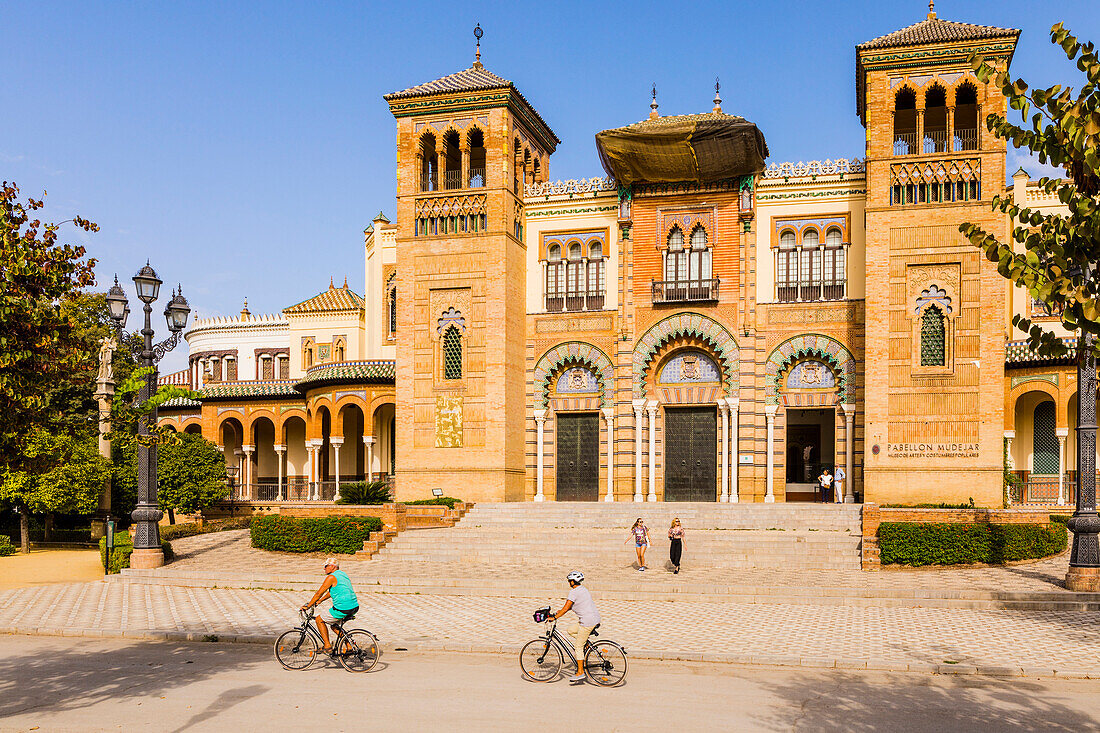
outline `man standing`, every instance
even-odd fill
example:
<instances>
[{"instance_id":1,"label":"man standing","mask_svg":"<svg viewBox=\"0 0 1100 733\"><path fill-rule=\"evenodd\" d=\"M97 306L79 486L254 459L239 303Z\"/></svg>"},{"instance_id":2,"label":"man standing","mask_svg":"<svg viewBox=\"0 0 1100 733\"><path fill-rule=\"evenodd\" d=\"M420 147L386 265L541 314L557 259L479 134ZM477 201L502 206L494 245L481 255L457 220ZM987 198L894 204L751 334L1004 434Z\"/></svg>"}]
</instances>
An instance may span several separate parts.
<instances>
[{"instance_id":1,"label":"man standing","mask_svg":"<svg viewBox=\"0 0 1100 733\"><path fill-rule=\"evenodd\" d=\"M572 609L577 615L578 619L567 632L575 638L575 656L577 660L577 673L568 680L572 683L584 682L585 678L584 669L584 645L594 628L601 623L601 617L588 590L580 585L584 578L583 574L578 571L572 571L566 576L571 588L566 601L562 609L551 617L554 621Z\"/></svg>"},{"instance_id":2,"label":"man standing","mask_svg":"<svg viewBox=\"0 0 1100 733\"><path fill-rule=\"evenodd\" d=\"M348 576L339 568L336 558L330 558L325 561L324 571L327 576L310 601L300 608L306 610L331 597L332 608L323 612L314 619L326 653L331 654L333 650L329 638L327 626L353 617L359 609L358 601Z\"/></svg>"},{"instance_id":3,"label":"man standing","mask_svg":"<svg viewBox=\"0 0 1100 733\"><path fill-rule=\"evenodd\" d=\"M846 474L842 467L838 465L835 470L834 476L835 500L838 503L843 503L844 499L844 482L846 478Z\"/></svg>"}]
</instances>

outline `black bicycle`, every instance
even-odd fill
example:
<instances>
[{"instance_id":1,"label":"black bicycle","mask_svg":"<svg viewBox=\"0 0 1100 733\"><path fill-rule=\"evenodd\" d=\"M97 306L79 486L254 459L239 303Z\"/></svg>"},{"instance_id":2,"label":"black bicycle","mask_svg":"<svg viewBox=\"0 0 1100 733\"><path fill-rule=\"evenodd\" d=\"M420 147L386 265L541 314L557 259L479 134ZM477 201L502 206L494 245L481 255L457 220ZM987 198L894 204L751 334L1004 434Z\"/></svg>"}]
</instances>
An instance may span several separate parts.
<instances>
[{"instance_id":1,"label":"black bicycle","mask_svg":"<svg viewBox=\"0 0 1100 733\"><path fill-rule=\"evenodd\" d=\"M291 670L306 670L323 654L323 642L318 631L313 623L314 613L312 609L298 611L302 621L301 625L283 633L275 640L274 653L277 660L284 668ZM354 618L354 614L329 626L336 633L332 656L349 672L367 672L375 666L380 655L378 638L372 633L364 629L352 629L345 631L343 625Z\"/></svg>"},{"instance_id":2,"label":"black bicycle","mask_svg":"<svg viewBox=\"0 0 1100 733\"><path fill-rule=\"evenodd\" d=\"M557 630L557 620L551 620L550 607L546 606L537 610L533 615L535 622L546 624L546 633L524 645L520 653L520 665L525 677L535 682L547 682L559 676L566 657L576 667L575 645ZM625 678L627 668L625 648L608 639L591 642L591 637L598 637L598 623L585 643L584 674L598 685L611 687L620 684Z\"/></svg>"}]
</instances>

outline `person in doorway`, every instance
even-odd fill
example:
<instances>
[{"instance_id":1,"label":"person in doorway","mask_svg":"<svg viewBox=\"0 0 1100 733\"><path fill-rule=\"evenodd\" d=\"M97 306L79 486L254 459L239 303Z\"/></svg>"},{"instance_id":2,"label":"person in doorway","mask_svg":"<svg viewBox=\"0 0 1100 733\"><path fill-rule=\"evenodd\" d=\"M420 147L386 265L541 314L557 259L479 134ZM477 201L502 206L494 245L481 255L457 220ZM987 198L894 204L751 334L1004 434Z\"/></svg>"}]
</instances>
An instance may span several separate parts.
<instances>
[{"instance_id":1,"label":"person in doorway","mask_svg":"<svg viewBox=\"0 0 1100 733\"><path fill-rule=\"evenodd\" d=\"M588 590L580 585L584 579L583 573L579 571L572 571L567 576L567 580L571 589L561 610L552 616L550 620L555 620L571 610L577 614L577 621L568 629L568 633L575 638L575 655L577 662L577 673L569 680L572 684L585 681L584 666L584 646L593 629L601 623L601 617Z\"/></svg>"},{"instance_id":2,"label":"person in doorway","mask_svg":"<svg viewBox=\"0 0 1100 733\"><path fill-rule=\"evenodd\" d=\"M643 571L647 569L645 562L645 552L650 543L648 529L645 525L642 518L638 518L630 530L630 535L624 544L628 543L633 540L636 546L636 551L639 567L639 571Z\"/></svg>"},{"instance_id":3,"label":"person in doorway","mask_svg":"<svg viewBox=\"0 0 1100 733\"><path fill-rule=\"evenodd\" d=\"M309 602L301 607L303 611L313 607L327 599L331 599L332 603L331 609L324 611L314 619L326 653L332 654L333 650L328 633L328 625L348 620L358 612L359 604L348 575L340 570L336 558L330 558L325 561L324 570L326 578Z\"/></svg>"},{"instance_id":4,"label":"person in doorway","mask_svg":"<svg viewBox=\"0 0 1100 733\"><path fill-rule=\"evenodd\" d=\"M821 501L824 503L829 503L831 498L831 491L833 480L833 478L828 468L826 466L818 477L819 486L821 497Z\"/></svg>"},{"instance_id":5,"label":"person in doorway","mask_svg":"<svg viewBox=\"0 0 1100 733\"><path fill-rule=\"evenodd\" d=\"M670 542L670 560L673 566L673 573L678 574L680 567L684 534L684 530L679 519L674 518L669 529L668 534Z\"/></svg>"},{"instance_id":6,"label":"person in doorway","mask_svg":"<svg viewBox=\"0 0 1100 733\"><path fill-rule=\"evenodd\" d=\"M846 474L842 467L838 465L835 470L833 479L835 490L835 501L838 503L843 503L844 499L844 483L846 478Z\"/></svg>"}]
</instances>

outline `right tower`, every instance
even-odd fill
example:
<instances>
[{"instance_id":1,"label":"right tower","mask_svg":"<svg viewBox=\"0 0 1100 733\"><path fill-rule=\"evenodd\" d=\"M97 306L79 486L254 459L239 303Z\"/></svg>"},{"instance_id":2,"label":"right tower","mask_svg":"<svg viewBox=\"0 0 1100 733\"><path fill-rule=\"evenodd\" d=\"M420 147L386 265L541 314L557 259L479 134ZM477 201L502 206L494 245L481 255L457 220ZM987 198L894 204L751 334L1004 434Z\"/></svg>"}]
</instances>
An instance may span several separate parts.
<instances>
[{"instance_id":1,"label":"right tower","mask_svg":"<svg viewBox=\"0 0 1100 733\"><path fill-rule=\"evenodd\" d=\"M980 506L1000 506L1002 499L1005 281L987 259L957 231L961 222L975 222L1004 241L1006 218L990 209L991 198L1005 189L1005 144L985 129L984 118L991 113L1005 114L1005 100L996 87L981 83L971 72L970 56L976 53L1004 68L1011 60L1020 31L939 20L931 6L927 20L856 46L857 111L866 129L866 346L865 501L904 503L917 501L974 502Z\"/></svg>"}]
</instances>

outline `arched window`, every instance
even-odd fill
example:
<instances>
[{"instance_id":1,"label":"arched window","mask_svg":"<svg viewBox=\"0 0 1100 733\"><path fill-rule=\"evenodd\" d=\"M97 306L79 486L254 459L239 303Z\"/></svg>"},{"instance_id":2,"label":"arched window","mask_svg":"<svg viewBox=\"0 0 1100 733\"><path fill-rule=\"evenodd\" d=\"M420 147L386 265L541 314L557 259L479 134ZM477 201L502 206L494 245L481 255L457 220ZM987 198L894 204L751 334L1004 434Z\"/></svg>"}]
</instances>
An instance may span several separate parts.
<instances>
[{"instance_id":1,"label":"arched window","mask_svg":"<svg viewBox=\"0 0 1100 733\"><path fill-rule=\"evenodd\" d=\"M394 335L397 331L397 289L394 285L390 290L388 300L388 319L389 333Z\"/></svg>"},{"instance_id":2,"label":"arched window","mask_svg":"<svg viewBox=\"0 0 1100 733\"><path fill-rule=\"evenodd\" d=\"M969 82L965 82L957 88L955 96L954 125L953 139L955 151L974 150L978 148L977 91L975 86Z\"/></svg>"},{"instance_id":3,"label":"arched window","mask_svg":"<svg viewBox=\"0 0 1100 733\"><path fill-rule=\"evenodd\" d=\"M586 308L590 310L602 309L604 304L604 262L601 242L591 242L589 246L587 268L587 281Z\"/></svg>"},{"instance_id":4,"label":"arched window","mask_svg":"<svg viewBox=\"0 0 1100 733\"><path fill-rule=\"evenodd\" d=\"M1044 401L1036 406L1033 415L1033 451L1032 472L1036 474L1049 475L1057 475L1059 471L1059 444L1056 432L1055 411L1055 403L1051 401Z\"/></svg>"},{"instance_id":5,"label":"arched window","mask_svg":"<svg viewBox=\"0 0 1100 733\"><path fill-rule=\"evenodd\" d=\"M802 244L800 262L799 284L800 288L800 299L804 301L820 300L823 296L821 292L822 278L822 253L819 247L820 243L818 230L810 228L802 232Z\"/></svg>"},{"instance_id":6,"label":"arched window","mask_svg":"<svg viewBox=\"0 0 1100 733\"><path fill-rule=\"evenodd\" d=\"M548 248L546 270L546 309L550 312L560 312L564 309L565 287L564 265L562 261L560 244L553 244Z\"/></svg>"},{"instance_id":7,"label":"arched window","mask_svg":"<svg viewBox=\"0 0 1100 733\"><path fill-rule=\"evenodd\" d=\"M541 159L535 158L532 164L532 172L531 181L532 185L541 182Z\"/></svg>"},{"instance_id":8,"label":"arched window","mask_svg":"<svg viewBox=\"0 0 1100 733\"><path fill-rule=\"evenodd\" d=\"M421 180L420 191L433 191L438 189L438 159L436 149L436 139L434 133L428 132L420 138Z\"/></svg>"},{"instance_id":9,"label":"arched window","mask_svg":"<svg viewBox=\"0 0 1100 733\"><path fill-rule=\"evenodd\" d=\"M486 187L486 151L484 145L484 133L478 128L473 128L468 135L469 155L469 176L468 187L473 188Z\"/></svg>"},{"instance_id":10,"label":"arched window","mask_svg":"<svg viewBox=\"0 0 1100 733\"><path fill-rule=\"evenodd\" d=\"M688 265L688 279L693 285L709 287L709 283L702 282L711 280L711 253L707 245L707 234L702 225L696 225L691 232L690 241L690 250Z\"/></svg>"},{"instance_id":11,"label":"arched window","mask_svg":"<svg viewBox=\"0 0 1100 733\"><path fill-rule=\"evenodd\" d=\"M333 345L333 360L336 362L340 362L345 361L346 349L343 340L336 340Z\"/></svg>"},{"instance_id":12,"label":"arched window","mask_svg":"<svg viewBox=\"0 0 1100 733\"><path fill-rule=\"evenodd\" d=\"M826 245L824 253L823 274L823 296L827 301L845 298L846 276L846 253L843 243L843 236L840 229L833 227L826 232Z\"/></svg>"},{"instance_id":13,"label":"arched window","mask_svg":"<svg viewBox=\"0 0 1100 733\"><path fill-rule=\"evenodd\" d=\"M462 379L462 337L457 325L449 325L443 335L444 378L449 380Z\"/></svg>"},{"instance_id":14,"label":"arched window","mask_svg":"<svg viewBox=\"0 0 1100 733\"><path fill-rule=\"evenodd\" d=\"M579 311L584 309L585 281L585 266L581 242L573 242L568 245L568 260L566 264L566 289L565 306L567 311Z\"/></svg>"},{"instance_id":15,"label":"arched window","mask_svg":"<svg viewBox=\"0 0 1100 733\"><path fill-rule=\"evenodd\" d=\"M942 86L934 84L925 92L924 134L923 149L924 153L939 153L948 151L946 93Z\"/></svg>"},{"instance_id":16,"label":"arched window","mask_svg":"<svg viewBox=\"0 0 1100 733\"><path fill-rule=\"evenodd\" d=\"M916 94L910 87L904 87L897 92L895 99L893 155L907 155L919 153L918 142L916 138Z\"/></svg>"},{"instance_id":17,"label":"arched window","mask_svg":"<svg viewBox=\"0 0 1100 733\"><path fill-rule=\"evenodd\" d=\"M777 261L776 267L777 299L781 302L792 302L798 300L798 252L795 232L791 230L785 230L779 236L779 249L776 255Z\"/></svg>"},{"instance_id":18,"label":"arched window","mask_svg":"<svg viewBox=\"0 0 1100 733\"><path fill-rule=\"evenodd\" d=\"M684 235L679 227L674 227L668 235L667 240L667 250L665 254L665 281L678 282L687 279L687 254L684 250Z\"/></svg>"},{"instance_id":19,"label":"arched window","mask_svg":"<svg viewBox=\"0 0 1100 733\"><path fill-rule=\"evenodd\" d=\"M441 162L445 172L443 186L447 189L457 189L462 187L462 159L459 135L455 130L450 130L444 135L443 143L444 161Z\"/></svg>"},{"instance_id":20,"label":"arched window","mask_svg":"<svg viewBox=\"0 0 1100 733\"><path fill-rule=\"evenodd\" d=\"M944 313L935 305L928 305L921 316L920 355L920 366L946 366L946 333Z\"/></svg>"},{"instance_id":21,"label":"arched window","mask_svg":"<svg viewBox=\"0 0 1100 733\"><path fill-rule=\"evenodd\" d=\"M314 364L314 345L312 340L306 340L303 344L302 364L304 369L310 369Z\"/></svg>"}]
</instances>

